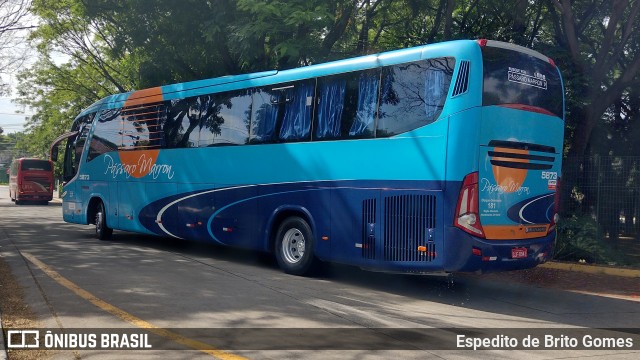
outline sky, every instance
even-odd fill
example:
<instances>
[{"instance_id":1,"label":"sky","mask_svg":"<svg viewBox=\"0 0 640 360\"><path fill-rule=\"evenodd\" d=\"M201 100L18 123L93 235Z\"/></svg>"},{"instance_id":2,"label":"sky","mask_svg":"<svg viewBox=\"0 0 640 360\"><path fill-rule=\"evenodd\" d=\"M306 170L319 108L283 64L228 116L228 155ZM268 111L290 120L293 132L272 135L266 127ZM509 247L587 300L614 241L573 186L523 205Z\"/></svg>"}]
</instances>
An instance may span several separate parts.
<instances>
[{"instance_id":1,"label":"sky","mask_svg":"<svg viewBox=\"0 0 640 360\"><path fill-rule=\"evenodd\" d=\"M23 108L12 103L10 97L0 97L0 126L4 130L4 134L12 133L22 131L24 130L25 117L32 115L27 111L25 112ZM22 112L24 113L15 113L18 111Z\"/></svg>"},{"instance_id":2,"label":"sky","mask_svg":"<svg viewBox=\"0 0 640 360\"><path fill-rule=\"evenodd\" d=\"M34 62L37 55L33 50L33 46L27 39L28 31L29 26L35 25L37 22L33 16L27 13L24 17L20 18L19 23L14 26L21 27L24 29L10 30L2 34L2 46L0 49L3 52L0 57L6 62L22 62L16 60L16 54L26 56L27 60L23 64L25 67ZM24 130L25 116L31 115L31 110L27 108L27 111L11 102L11 97L0 96L0 125L3 129L5 134L17 132ZM18 83L16 78L17 73L20 69L13 66L5 66L0 74L0 81L9 85L10 93L15 96ZM23 13L11 5L29 4L29 1L22 3L21 2L3 1L3 6L0 10L0 16L8 16L9 13L14 14L18 14ZM16 114L17 110L23 114Z\"/></svg>"}]
</instances>

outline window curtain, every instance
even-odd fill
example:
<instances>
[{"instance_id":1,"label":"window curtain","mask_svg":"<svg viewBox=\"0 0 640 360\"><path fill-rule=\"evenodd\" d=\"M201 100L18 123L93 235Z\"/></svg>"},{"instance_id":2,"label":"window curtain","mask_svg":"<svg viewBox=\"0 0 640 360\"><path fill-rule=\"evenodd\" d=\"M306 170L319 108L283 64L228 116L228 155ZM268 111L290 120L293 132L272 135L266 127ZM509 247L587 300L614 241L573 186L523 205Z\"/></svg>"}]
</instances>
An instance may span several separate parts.
<instances>
[{"instance_id":1,"label":"window curtain","mask_svg":"<svg viewBox=\"0 0 640 360\"><path fill-rule=\"evenodd\" d=\"M287 141L307 139L310 133L311 115L313 104L314 86L312 82L296 84L295 88L287 89L283 94L285 103L284 114L282 124L280 131L280 140Z\"/></svg>"},{"instance_id":2,"label":"window curtain","mask_svg":"<svg viewBox=\"0 0 640 360\"><path fill-rule=\"evenodd\" d=\"M358 87L358 105L357 107L356 118L351 127L349 132L349 136L355 136L366 135L366 131L369 129L373 129L377 107L379 83L379 77L375 74L362 74L360 77Z\"/></svg>"},{"instance_id":3,"label":"window curtain","mask_svg":"<svg viewBox=\"0 0 640 360\"><path fill-rule=\"evenodd\" d=\"M443 103L447 94L446 91L448 90L445 86L445 76L444 72L437 70L430 70L426 72L425 85L425 108L426 118L432 121L439 115Z\"/></svg>"},{"instance_id":4,"label":"window curtain","mask_svg":"<svg viewBox=\"0 0 640 360\"><path fill-rule=\"evenodd\" d=\"M273 95L265 91L257 91L254 95L254 104L260 104L257 110L256 109L255 124L253 130L254 134L252 137L259 142L266 142L272 140L274 137L275 129L279 111L279 107L276 100L275 104L272 103L271 99L277 99L278 93L273 94Z\"/></svg>"},{"instance_id":5,"label":"window curtain","mask_svg":"<svg viewBox=\"0 0 640 360\"><path fill-rule=\"evenodd\" d=\"M345 99L346 79L334 79L324 82L319 88L319 95L320 101L317 112L318 119L315 133L315 137L319 139L340 137L341 122Z\"/></svg>"}]
</instances>

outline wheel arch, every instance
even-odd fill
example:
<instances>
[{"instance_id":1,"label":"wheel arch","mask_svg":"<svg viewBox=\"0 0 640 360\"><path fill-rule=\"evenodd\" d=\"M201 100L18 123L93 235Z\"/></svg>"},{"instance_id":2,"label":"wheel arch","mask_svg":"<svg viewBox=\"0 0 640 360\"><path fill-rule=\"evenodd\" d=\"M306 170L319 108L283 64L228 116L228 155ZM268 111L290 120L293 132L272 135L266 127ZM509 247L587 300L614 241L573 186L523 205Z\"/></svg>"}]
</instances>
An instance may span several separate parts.
<instances>
[{"instance_id":1,"label":"wheel arch","mask_svg":"<svg viewBox=\"0 0 640 360\"><path fill-rule=\"evenodd\" d=\"M316 228L314 219L307 207L291 205L283 205L274 210L268 220L266 228L266 234L265 238L269 240L266 245L266 250L271 253L275 253L275 247L276 237L280 224L286 219L292 217L299 217L307 222L313 234L316 234Z\"/></svg>"},{"instance_id":2,"label":"wheel arch","mask_svg":"<svg viewBox=\"0 0 640 360\"><path fill-rule=\"evenodd\" d=\"M95 195L90 198L90 199L87 206L86 215L87 224L91 224L95 225L95 218L97 211L97 204L102 203L106 212L106 209L108 209L106 202L101 196Z\"/></svg>"}]
</instances>

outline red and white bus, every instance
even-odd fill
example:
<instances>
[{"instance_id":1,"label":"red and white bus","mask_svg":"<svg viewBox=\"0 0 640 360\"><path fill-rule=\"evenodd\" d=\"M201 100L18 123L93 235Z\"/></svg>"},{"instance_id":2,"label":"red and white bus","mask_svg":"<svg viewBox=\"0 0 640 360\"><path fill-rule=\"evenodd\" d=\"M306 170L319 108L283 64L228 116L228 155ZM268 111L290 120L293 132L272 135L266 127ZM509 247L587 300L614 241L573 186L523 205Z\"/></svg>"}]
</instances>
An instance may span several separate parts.
<instances>
[{"instance_id":1,"label":"red and white bus","mask_svg":"<svg viewBox=\"0 0 640 360\"><path fill-rule=\"evenodd\" d=\"M53 196L54 181L53 170L53 164L50 160L46 160L31 158L20 158L13 161L10 168L9 175L9 195L11 200L18 204L25 202L36 202L45 204L52 200Z\"/></svg>"}]
</instances>

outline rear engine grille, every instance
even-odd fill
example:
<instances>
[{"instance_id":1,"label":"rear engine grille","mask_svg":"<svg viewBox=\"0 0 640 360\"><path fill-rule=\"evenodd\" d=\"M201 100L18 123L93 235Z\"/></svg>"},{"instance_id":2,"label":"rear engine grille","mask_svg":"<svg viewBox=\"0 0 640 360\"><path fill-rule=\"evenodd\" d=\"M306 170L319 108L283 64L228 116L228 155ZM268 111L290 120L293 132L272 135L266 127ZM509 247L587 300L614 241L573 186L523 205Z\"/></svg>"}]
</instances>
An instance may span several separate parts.
<instances>
[{"instance_id":1,"label":"rear engine grille","mask_svg":"<svg viewBox=\"0 0 640 360\"><path fill-rule=\"evenodd\" d=\"M384 197L384 259L388 261L401 261L430 262L436 257L435 246L433 236L436 225L436 197L432 195L402 195L396 196Z\"/></svg>"}]
</instances>

